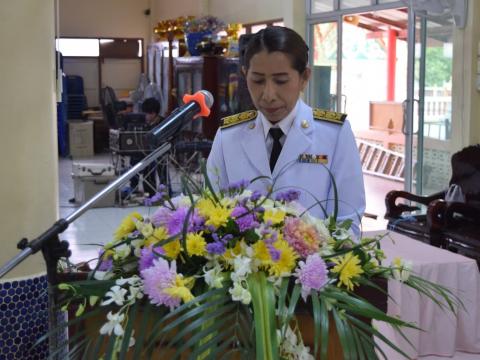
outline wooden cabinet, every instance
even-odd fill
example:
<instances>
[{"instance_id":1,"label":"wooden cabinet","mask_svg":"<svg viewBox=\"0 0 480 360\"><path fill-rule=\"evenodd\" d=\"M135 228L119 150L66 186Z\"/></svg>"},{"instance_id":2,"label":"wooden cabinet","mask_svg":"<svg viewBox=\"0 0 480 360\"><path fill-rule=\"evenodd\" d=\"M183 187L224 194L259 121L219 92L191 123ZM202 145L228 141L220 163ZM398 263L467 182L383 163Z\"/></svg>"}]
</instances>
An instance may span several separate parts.
<instances>
[{"instance_id":1,"label":"wooden cabinet","mask_svg":"<svg viewBox=\"0 0 480 360\"><path fill-rule=\"evenodd\" d=\"M240 72L239 62L238 58L228 58L221 56L215 56L184 57L176 58L174 62L174 90L177 100L177 106L182 104L183 95L187 93L190 94L202 89L209 91L214 96L214 103L211 109L211 114L200 122L192 123L191 131L200 132L208 139L213 139L220 123L221 118L233 114L253 108L245 83L243 76Z\"/></svg>"}]
</instances>

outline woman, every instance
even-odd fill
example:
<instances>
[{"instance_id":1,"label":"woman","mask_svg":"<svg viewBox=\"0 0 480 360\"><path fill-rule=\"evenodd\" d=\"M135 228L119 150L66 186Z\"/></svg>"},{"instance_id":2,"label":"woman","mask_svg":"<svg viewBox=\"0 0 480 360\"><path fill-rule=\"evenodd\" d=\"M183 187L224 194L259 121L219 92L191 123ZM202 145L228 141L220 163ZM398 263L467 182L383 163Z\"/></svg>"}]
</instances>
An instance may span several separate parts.
<instances>
[{"instance_id":1,"label":"woman","mask_svg":"<svg viewBox=\"0 0 480 360\"><path fill-rule=\"evenodd\" d=\"M324 213L316 203L320 200L328 215L334 211L334 189L330 173L332 174L338 189L338 220L352 219L352 231L358 237L360 220L365 208L365 198L362 171L357 147L349 122L344 119L347 115L311 108L299 98L311 75L308 66L308 48L303 39L291 29L276 26L266 28L253 36L246 47L243 70L249 92L256 109L224 118L221 128L217 132L207 164L210 180L220 188L241 180L251 180L260 176L267 176L251 183L250 189L284 191L289 188L302 191L299 202L317 216L324 217Z\"/></svg>"}]
</instances>

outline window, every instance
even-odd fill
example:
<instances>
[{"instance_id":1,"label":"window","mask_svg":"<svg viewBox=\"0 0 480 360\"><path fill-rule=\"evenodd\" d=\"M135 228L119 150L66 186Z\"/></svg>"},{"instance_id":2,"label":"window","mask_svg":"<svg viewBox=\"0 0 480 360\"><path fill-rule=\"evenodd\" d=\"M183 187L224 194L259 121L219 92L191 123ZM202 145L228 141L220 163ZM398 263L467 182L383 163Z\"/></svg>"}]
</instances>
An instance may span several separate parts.
<instances>
[{"instance_id":1,"label":"window","mask_svg":"<svg viewBox=\"0 0 480 360\"><path fill-rule=\"evenodd\" d=\"M98 39L94 39L66 38L57 39L57 49L64 56L90 57L98 57L100 52L99 41Z\"/></svg>"},{"instance_id":2,"label":"window","mask_svg":"<svg viewBox=\"0 0 480 360\"><path fill-rule=\"evenodd\" d=\"M115 39L93 38L58 38L56 44L57 50L61 52L63 56L72 57L94 57L117 58L143 58L143 39L127 39L119 38Z\"/></svg>"}]
</instances>

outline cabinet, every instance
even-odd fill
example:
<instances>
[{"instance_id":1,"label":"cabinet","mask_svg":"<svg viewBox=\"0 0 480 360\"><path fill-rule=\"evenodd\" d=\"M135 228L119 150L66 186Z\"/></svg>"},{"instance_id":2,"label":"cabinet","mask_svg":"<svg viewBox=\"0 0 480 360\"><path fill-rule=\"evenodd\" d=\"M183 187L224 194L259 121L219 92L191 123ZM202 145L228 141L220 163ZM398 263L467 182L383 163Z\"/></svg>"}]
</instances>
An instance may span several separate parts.
<instances>
[{"instance_id":1,"label":"cabinet","mask_svg":"<svg viewBox=\"0 0 480 360\"><path fill-rule=\"evenodd\" d=\"M184 94L188 93L190 94L202 89L209 91L214 96L214 103L211 109L211 114L207 117L198 122L193 122L190 130L202 133L207 139L213 139L220 123L221 118L233 114L254 108L247 90L244 78L240 71L239 59L213 55L211 56L185 57L176 58L174 62L174 87L178 105L182 105L182 99Z\"/></svg>"}]
</instances>

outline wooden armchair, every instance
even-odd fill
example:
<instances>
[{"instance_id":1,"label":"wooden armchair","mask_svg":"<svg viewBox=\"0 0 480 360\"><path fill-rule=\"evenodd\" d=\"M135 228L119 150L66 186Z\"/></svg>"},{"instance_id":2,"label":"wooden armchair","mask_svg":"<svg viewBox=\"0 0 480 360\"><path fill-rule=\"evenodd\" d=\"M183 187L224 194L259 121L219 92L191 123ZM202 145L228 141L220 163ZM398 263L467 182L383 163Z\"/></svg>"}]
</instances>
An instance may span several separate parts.
<instances>
[{"instance_id":1,"label":"wooden armchair","mask_svg":"<svg viewBox=\"0 0 480 360\"><path fill-rule=\"evenodd\" d=\"M444 248L450 251L458 253L476 260L480 269L480 208L474 205L457 202L448 203L443 200L435 200L429 207L428 212L428 216L431 220L429 231L431 240L440 244Z\"/></svg>"},{"instance_id":2,"label":"wooden armchair","mask_svg":"<svg viewBox=\"0 0 480 360\"><path fill-rule=\"evenodd\" d=\"M399 232L435 246L447 248L451 250L461 252L467 256L480 256L478 252L480 246L476 245L475 239L480 237L480 220L480 145L472 145L454 154L451 159L452 169L452 176L450 180L450 185L455 184L460 187L464 196L464 202L449 202L445 201L446 190L429 196L420 196L403 191L392 191L387 194L385 199L386 205L386 212L385 217L388 221L387 228L393 231ZM425 206L426 212L419 214L414 212L420 210L419 206L396 203L398 199L405 199Z\"/></svg>"},{"instance_id":3,"label":"wooden armchair","mask_svg":"<svg viewBox=\"0 0 480 360\"><path fill-rule=\"evenodd\" d=\"M431 239L430 236L431 219L428 212L428 207L433 201L445 198L446 191L439 192L429 196L420 196L404 191L390 191L385 197L386 211L385 217L388 221L387 228L393 231L398 232L421 241L437 246L441 246L437 238ZM427 208L427 212L418 214L414 212L421 211L421 206L409 205L402 203L396 203L398 199L402 199L414 202Z\"/></svg>"}]
</instances>

